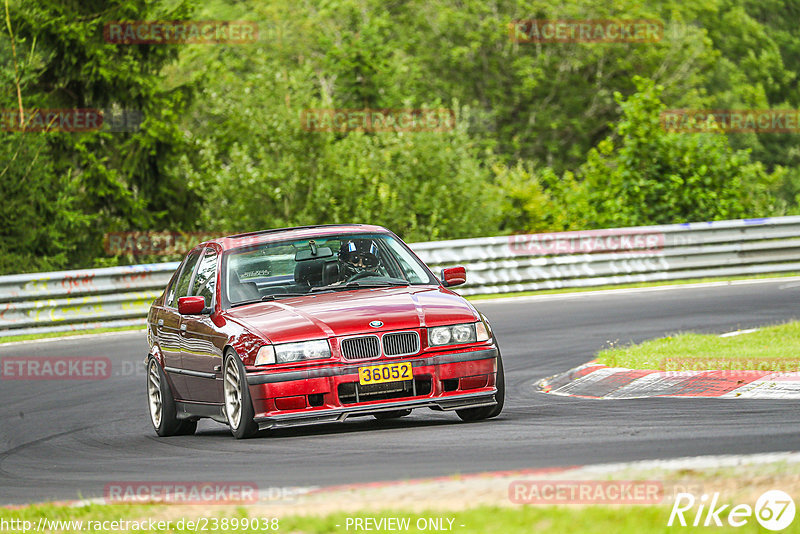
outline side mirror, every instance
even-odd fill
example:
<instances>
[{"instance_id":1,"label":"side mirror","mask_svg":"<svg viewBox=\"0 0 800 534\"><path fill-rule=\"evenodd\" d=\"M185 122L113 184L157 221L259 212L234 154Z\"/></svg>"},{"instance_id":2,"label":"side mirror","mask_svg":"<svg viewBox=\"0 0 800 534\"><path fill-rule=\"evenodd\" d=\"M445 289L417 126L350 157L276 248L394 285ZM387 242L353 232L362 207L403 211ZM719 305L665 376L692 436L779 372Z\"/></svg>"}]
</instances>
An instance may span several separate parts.
<instances>
[{"instance_id":1,"label":"side mirror","mask_svg":"<svg viewBox=\"0 0 800 534\"><path fill-rule=\"evenodd\" d=\"M449 287L460 285L466 283L466 269L462 266L456 266L458 267L453 267L442 269L441 279L444 286Z\"/></svg>"},{"instance_id":2,"label":"side mirror","mask_svg":"<svg viewBox=\"0 0 800 534\"><path fill-rule=\"evenodd\" d=\"M194 315L204 313L205 308L205 298L201 296L185 296L178 299L178 310L181 315Z\"/></svg>"}]
</instances>

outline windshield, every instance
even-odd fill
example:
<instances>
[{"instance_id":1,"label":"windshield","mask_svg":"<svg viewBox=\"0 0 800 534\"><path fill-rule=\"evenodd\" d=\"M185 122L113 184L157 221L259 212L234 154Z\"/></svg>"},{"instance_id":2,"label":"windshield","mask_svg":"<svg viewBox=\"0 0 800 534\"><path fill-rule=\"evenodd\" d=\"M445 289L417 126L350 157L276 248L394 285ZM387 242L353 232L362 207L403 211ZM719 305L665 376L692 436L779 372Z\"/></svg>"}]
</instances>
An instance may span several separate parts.
<instances>
[{"instance_id":1,"label":"windshield","mask_svg":"<svg viewBox=\"0 0 800 534\"><path fill-rule=\"evenodd\" d=\"M318 292L389 286L422 285L439 284L430 272L398 239L386 234L346 234L272 243L234 250L228 253L223 264L224 299L232 306L263 300L271 300Z\"/></svg>"}]
</instances>

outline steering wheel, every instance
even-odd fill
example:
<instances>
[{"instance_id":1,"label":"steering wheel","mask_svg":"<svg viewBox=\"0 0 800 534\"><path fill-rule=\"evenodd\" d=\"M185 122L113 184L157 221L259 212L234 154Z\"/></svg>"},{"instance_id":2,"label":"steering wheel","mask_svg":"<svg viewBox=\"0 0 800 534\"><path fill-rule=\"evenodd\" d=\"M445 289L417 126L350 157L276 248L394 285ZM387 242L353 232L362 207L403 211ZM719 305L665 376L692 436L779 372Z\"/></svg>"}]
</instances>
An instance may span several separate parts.
<instances>
[{"instance_id":1,"label":"steering wheel","mask_svg":"<svg viewBox=\"0 0 800 534\"><path fill-rule=\"evenodd\" d=\"M362 271L352 276L345 280L345 284L365 278L371 276L381 276L377 271Z\"/></svg>"}]
</instances>

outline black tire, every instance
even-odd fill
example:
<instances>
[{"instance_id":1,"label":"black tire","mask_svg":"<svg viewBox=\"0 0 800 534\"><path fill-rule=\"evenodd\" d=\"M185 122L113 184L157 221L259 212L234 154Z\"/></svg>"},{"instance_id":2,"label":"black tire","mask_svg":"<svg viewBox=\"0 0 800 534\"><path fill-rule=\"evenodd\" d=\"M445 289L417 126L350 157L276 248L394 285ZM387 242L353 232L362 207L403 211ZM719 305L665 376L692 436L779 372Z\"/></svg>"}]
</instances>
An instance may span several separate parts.
<instances>
[{"instance_id":1,"label":"black tire","mask_svg":"<svg viewBox=\"0 0 800 534\"><path fill-rule=\"evenodd\" d=\"M406 409L402 410L389 411L381 412L377 412L372 415L379 421L401 418L410 414L412 410L410 409Z\"/></svg>"},{"instance_id":2,"label":"black tire","mask_svg":"<svg viewBox=\"0 0 800 534\"><path fill-rule=\"evenodd\" d=\"M495 396L497 404L493 406L456 410L457 416L466 422L478 421L495 417L501 413L504 404L505 388L504 373L502 359L498 350L497 363L497 371L496 384L497 392Z\"/></svg>"},{"instance_id":3,"label":"black tire","mask_svg":"<svg viewBox=\"0 0 800 534\"><path fill-rule=\"evenodd\" d=\"M258 432L258 426L254 419L254 410L247 382L246 373L241 359L235 351L231 349L226 354L223 372L224 411L232 433L237 439L245 439L255 436ZM238 379L238 388L230 382ZM239 413L237 418L235 406L238 402Z\"/></svg>"},{"instance_id":4,"label":"black tire","mask_svg":"<svg viewBox=\"0 0 800 534\"><path fill-rule=\"evenodd\" d=\"M198 422L195 420L182 420L180 424L179 428L175 435L194 435L196 431Z\"/></svg>"},{"instance_id":5,"label":"black tire","mask_svg":"<svg viewBox=\"0 0 800 534\"><path fill-rule=\"evenodd\" d=\"M192 435L196 431L197 421L177 419L177 413L173 394L161 366L156 359L151 357L148 361L147 372L147 383L148 405L151 423L157 435L161 437L166 437L178 435Z\"/></svg>"}]
</instances>

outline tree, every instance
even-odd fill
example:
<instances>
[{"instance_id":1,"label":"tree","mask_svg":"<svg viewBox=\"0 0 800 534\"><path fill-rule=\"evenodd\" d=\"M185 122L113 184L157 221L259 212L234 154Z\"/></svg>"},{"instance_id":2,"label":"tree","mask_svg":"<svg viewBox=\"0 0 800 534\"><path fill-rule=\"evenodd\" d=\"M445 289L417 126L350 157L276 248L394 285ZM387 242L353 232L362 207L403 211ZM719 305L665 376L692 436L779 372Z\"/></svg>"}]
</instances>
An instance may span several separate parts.
<instances>
[{"instance_id":1,"label":"tree","mask_svg":"<svg viewBox=\"0 0 800 534\"><path fill-rule=\"evenodd\" d=\"M609 137L592 149L578 173L593 212L589 224L594 227L633 226L762 216L775 211L775 201L770 191L782 171L768 174L761 163L751 161L748 150L732 150L724 133L689 133L664 131L658 116L665 107L660 98L663 88L647 78L634 77L638 92L625 99L618 92L615 96L624 114L614 128L616 138Z\"/></svg>"},{"instance_id":2,"label":"tree","mask_svg":"<svg viewBox=\"0 0 800 534\"><path fill-rule=\"evenodd\" d=\"M103 23L115 20L184 19L190 12L187 1L176 3L166 12L146 1L71 1L40 0L8 3L7 34L16 47L16 58L5 41L0 51L11 66L3 70L4 80L13 79L14 97L19 88L19 99L24 109L116 109L140 111L146 118L139 131L115 133L105 131L73 132L4 132L5 146L13 156L2 170L7 216L27 222L26 229L3 227L3 252L12 256L42 258L42 264L18 264L17 270L91 265L96 259L103 264L102 236L107 231L189 226L198 199L179 177L165 173L165 164L182 149L184 141L175 121L192 90L187 86L164 89L159 78L160 69L177 58L177 47L160 45L121 45L103 42ZM19 100L6 94L2 105L17 109Z\"/></svg>"}]
</instances>

